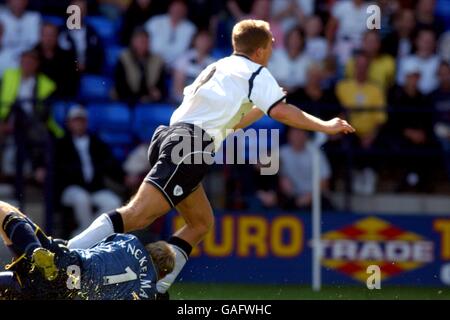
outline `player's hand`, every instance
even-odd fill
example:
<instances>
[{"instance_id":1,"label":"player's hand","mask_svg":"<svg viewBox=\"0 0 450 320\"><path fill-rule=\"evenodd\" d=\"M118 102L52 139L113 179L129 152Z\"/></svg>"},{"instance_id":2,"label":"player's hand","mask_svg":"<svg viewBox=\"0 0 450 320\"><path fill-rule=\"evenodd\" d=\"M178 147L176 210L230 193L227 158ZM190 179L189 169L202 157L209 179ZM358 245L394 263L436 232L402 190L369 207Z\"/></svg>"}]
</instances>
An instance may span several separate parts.
<instances>
[{"instance_id":1,"label":"player's hand","mask_svg":"<svg viewBox=\"0 0 450 320\"><path fill-rule=\"evenodd\" d=\"M355 131L355 129L345 120L339 118L335 118L331 120L330 120L325 123L325 128L324 132L332 135L342 133L347 134L356 132Z\"/></svg>"}]
</instances>

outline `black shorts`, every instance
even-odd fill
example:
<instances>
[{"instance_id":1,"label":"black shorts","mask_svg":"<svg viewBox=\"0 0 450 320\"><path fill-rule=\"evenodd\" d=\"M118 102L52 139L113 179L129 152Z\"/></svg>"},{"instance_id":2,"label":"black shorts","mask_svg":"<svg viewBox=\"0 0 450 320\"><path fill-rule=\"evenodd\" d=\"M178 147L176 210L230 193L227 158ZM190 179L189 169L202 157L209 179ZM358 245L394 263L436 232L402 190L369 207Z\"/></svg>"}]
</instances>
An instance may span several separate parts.
<instances>
[{"instance_id":1,"label":"black shorts","mask_svg":"<svg viewBox=\"0 0 450 320\"><path fill-rule=\"evenodd\" d=\"M151 184L161 191L172 208L176 206L198 188L200 183L206 174L209 167L214 161L214 141L204 130L192 124L184 123L177 123L170 126L159 126L155 131L148 152L148 157L152 169L144 180Z\"/></svg>"}]
</instances>

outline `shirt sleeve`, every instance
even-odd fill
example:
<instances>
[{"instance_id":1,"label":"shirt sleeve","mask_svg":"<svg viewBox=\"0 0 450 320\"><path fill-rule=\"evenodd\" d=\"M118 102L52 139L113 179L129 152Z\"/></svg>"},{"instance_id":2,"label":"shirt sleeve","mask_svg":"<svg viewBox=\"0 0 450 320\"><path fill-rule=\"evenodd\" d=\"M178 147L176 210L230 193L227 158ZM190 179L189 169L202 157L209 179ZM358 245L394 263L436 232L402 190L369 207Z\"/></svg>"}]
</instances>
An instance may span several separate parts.
<instances>
[{"instance_id":1,"label":"shirt sleeve","mask_svg":"<svg viewBox=\"0 0 450 320\"><path fill-rule=\"evenodd\" d=\"M250 80L249 95L249 99L253 104L264 112L268 115L272 107L273 107L282 101L287 97L275 79L271 74L266 68L262 68L259 74L255 73Z\"/></svg>"}]
</instances>

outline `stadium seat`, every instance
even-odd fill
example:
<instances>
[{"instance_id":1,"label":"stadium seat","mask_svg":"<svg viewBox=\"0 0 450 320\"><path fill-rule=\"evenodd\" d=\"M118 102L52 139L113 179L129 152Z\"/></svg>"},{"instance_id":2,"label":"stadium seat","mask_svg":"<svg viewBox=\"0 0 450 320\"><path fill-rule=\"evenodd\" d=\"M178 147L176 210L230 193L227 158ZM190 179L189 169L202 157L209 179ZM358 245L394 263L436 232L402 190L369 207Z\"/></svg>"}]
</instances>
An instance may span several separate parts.
<instances>
[{"instance_id":1,"label":"stadium seat","mask_svg":"<svg viewBox=\"0 0 450 320\"><path fill-rule=\"evenodd\" d=\"M117 43L117 34L118 32L116 23L104 17L98 16L91 16L86 18L86 23L95 29L95 30L102 40L104 45L113 44Z\"/></svg>"},{"instance_id":2,"label":"stadium seat","mask_svg":"<svg viewBox=\"0 0 450 320\"><path fill-rule=\"evenodd\" d=\"M54 16L46 15L48 16L43 16L42 19L44 23L50 23L55 25L59 27L60 27L64 26L66 21L64 18L58 16Z\"/></svg>"},{"instance_id":3,"label":"stadium seat","mask_svg":"<svg viewBox=\"0 0 450 320\"><path fill-rule=\"evenodd\" d=\"M65 121L67 113L70 108L70 106L74 104L75 103L67 102L55 102L51 107L52 111L52 115L55 120L61 127L65 127Z\"/></svg>"},{"instance_id":4,"label":"stadium seat","mask_svg":"<svg viewBox=\"0 0 450 320\"><path fill-rule=\"evenodd\" d=\"M436 3L436 5L435 14L443 19L444 22L447 30L450 30L450 0L438 0Z\"/></svg>"},{"instance_id":5,"label":"stadium seat","mask_svg":"<svg viewBox=\"0 0 450 320\"><path fill-rule=\"evenodd\" d=\"M216 48L212 51L211 55L214 59L219 60L230 55L232 52L233 51L229 49L217 48Z\"/></svg>"},{"instance_id":6,"label":"stadium seat","mask_svg":"<svg viewBox=\"0 0 450 320\"><path fill-rule=\"evenodd\" d=\"M171 105L161 104L142 104L136 106L133 117L133 132L141 141L145 142L150 140L152 136L155 129L160 125L168 125L170 121L170 118L175 108Z\"/></svg>"},{"instance_id":7,"label":"stadium seat","mask_svg":"<svg viewBox=\"0 0 450 320\"><path fill-rule=\"evenodd\" d=\"M89 101L96 100L109 100L111 91L113 86L113 82L110 78L102 76L94 75L86 75L81 78L79 95L80 99Z\"/></svg>"},{"instance_id":8,"label":"stadium seat","mask_svg":"<svg viewBox=\"0 0 450 320\"><path fill-rule=\"evenodd\" d=\"M89 116L89 127L90 131L96 133L104 142L110 146L113 153L119 161L125 160L127 153L131 149L133 142L133 137L131 129L131 112L126 104L119 103L95 104L96 103L87 105Z\"/></svg>"},{"instance_id":9,"label":"stadium seat","mask_svg":"<svg viewBox=\"0 0 450 320\"><path fill-rule=\"evenodd\" d=\"M116 45L114 45L106 47L105 52L106 57L105 62L105 67L104 65L105 70L105 74L112 75L113 75L115 68L121 53L124 49L124 47Z\"/></svg>"},{"instance_id":10,"label":"stadium seat","mask_svg":"<svg viewBox=\"0 0 450 320\"><path fill-rule=\"evenodd\" d=\"M127 105L122 103L92 103L87 106L89 117L89 128L95 132L103 130L108 130L120 132L125 132L130 130L131 126L131 113Z\"/></svg>"}]
</instances>

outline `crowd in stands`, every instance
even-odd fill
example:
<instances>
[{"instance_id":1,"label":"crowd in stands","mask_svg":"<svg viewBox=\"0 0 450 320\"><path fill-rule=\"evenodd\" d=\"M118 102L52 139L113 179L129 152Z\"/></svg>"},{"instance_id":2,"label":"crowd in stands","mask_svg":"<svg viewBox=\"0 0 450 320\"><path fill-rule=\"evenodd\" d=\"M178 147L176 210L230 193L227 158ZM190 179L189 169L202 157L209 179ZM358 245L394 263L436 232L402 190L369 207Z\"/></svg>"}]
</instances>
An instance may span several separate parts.
<instances>
[{"instance_id":1,"label":"crowd in stands","mask_svg":"<svg viewBox=\"0 0 450 320\"><path fill-rule=\"evenodd\" d=\"M114 206L122 200L107 188L103 180L107 178L117 181L124 198L133 192L147 170L145 150L155 124L165 119L183 98L183 90L207 65L231 53L231 30L236 21L248 18L263 19L270 22L275 40L273 56L268 68L288 94L288 101L311 113L326 118L340 115L348 118L358 133L352 137L335 137L329 141L321 155L325 206L333 208L326 191L334 188L337 174L351 162L350 187L352 192L368 195L375 193L382 171L388 168L400 174L396 190L433 191L433 175L450 170L450 0L373 0L226 0L220 1L198 0L0 0L0 157L2 161L0 179L14 176L19 169L14 164L14 152L31 161L21 169L40 184L46 179L46 145L52 141L58 201L63 206L72 206L80 228L88 223L81 213L103 211L106 204ZM308 208L311 204L311 144L305 131L283 129L285 145L280 150L281 168L279 176L259 177L254 175L257 166L242 166L224 170L226 198L225 206L229 208ZM367 6L375 4L381 8L381 29L367 29ZM81 27L73 30L66 28L67 8L71 5L79 6L81 14ZM154 120L144 130L143 119ZM241 182L242 175L251 177Z\"/></svg>"}]
</instances>

